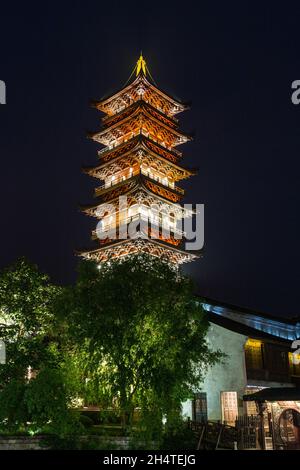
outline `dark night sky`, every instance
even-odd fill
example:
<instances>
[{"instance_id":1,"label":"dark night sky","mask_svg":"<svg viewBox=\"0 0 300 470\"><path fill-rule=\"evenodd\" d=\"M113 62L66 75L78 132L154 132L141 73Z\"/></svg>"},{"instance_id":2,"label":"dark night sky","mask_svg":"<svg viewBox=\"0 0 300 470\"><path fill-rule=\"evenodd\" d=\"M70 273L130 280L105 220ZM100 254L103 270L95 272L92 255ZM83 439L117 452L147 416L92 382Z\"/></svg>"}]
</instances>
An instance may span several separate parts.
<instances>
[{"instance_id":1,"label":"dark night sky","mask_svg":"<svg viewBox=\"0 0 300 470\"><path fill-rule=\"evenodd\" d=\"M101 114L88 106L91 98L99 98L121 87L127 80L142 48L152 74L159 86L175 96L192 101L192 110L180 116L183 130L196 132L194 141L182 147L187 165L199 168L199 174L184 185L188 189L187 202L205 203L205 258L186 267L197 280L200 294L222 301L280 315L298 315L299 265L299 205L300 107L291 103L291 82L300 78L299 45L300 10L290 5L279 9L271 2L265 2L256 9L253 2L237 2L231 6L226 2L118 2L110 1L39 2L40 8L29 2L1 4L0 52L0 77L7 85L7 105L0 107L0 146L1 164L0 183L2 219L0 268L24 254L50 275L55 282L72 282L75 278L76 260L74 250L89 245L89 231L94 225L94 221L79 213L78 204L92 201L92 190L97 182L81 173L81 165L95 163L97 145L86 139L86 130L99 130Z\"/></svg>"}]
</instances>

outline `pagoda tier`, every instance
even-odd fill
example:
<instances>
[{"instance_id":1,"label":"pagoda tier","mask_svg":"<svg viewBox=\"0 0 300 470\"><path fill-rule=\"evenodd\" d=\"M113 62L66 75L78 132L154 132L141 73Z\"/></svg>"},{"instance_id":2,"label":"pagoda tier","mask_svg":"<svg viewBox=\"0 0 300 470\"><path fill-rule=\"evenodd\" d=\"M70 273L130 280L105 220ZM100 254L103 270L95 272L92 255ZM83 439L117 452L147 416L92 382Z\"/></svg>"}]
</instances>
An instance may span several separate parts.
<instances>
[{"instance_id":1,"label":"pagoda tier","mask_svg":"<svg viewBox=\"0 0 300 470\"><path fill-rule=\"evenodd\" d=\"M87 259L91 259L99 263L107 262L108 261L125 257L136 254L147 253L173 264L180 264L191 261L198 257L193 253L166 246L161 242L154 240L147 240L139 239L137 240L126 240L113 243L107 246L98 248L92 251L81 252L81 255Z\"/></svg>"},{"instance_id":2,"label":"pagoda tier","mask_svg":"<svg viewBox=\"0 0 300 470\"><path fill-rule=\"evenodd\" d=\"M186 234L178 224L184 218L192 217L195 212L179 205L168 201L162 197L158 197L145 188L138 184L136 186L122 193L122 196L126 196L126 207L119 206L119 193L112 199L112 195L108 192L109 199L105 202L103 197L99 197L96 204L81 206L81 210L87 215L92 216L101 221L101 229L102 235L100 243L102 245L110 241L111 233L119 236L120 228L128 227L131 222L141 222L142 232L143 235L149 235L176 246L182 245ZM98 227L92 233L92 240L99 239ZM151 233L146 232L149 226L151 229ZM167 237L162 237L168 231Z\"/></svg>"},{"instance_id":3,"label":"pagoda tier","mask_svg":"<svg viewBox=\"0 0 300 470\"><path fill-rule=\"evenodd\" d=\"M136 136L131 138L128 142L128 139L127 139L120 143L106 147L98 151L98 156L103 162L108 161L122 154L124 154L135 147L137 141L142 141L144 146L146 146L148 150L153 152L158 155L163 157L171 162L178 164L182 156L181 152L174 148L168 149L164 146L160 144L154 139L150 139L145 135L146 133L141 129L140 133Z\"/></svg>"},{"instance_id":4,"label":"pagoda tier","mask_svg":"<svg viewBox=\"0 0 300 470\"><path fill-rule=\"evenodd\" d=\"M152 112L148 104L141 102L137 106L135 104L124 111L122 111L118 117L118 119L110 125L104 127L103 131L88 134L89 137L95 141L107 146L114 144L119 144L125 140L137 135L143 130L144 134L150 138L150 139L158 141L160 145L171 148L184 143L192 139L189 135L182 133L177 130L177 126L170 125L170 122L163 122L162 119L158 118L158 111L156 115Z\"/></svg>"},{"instance_id":5,"label":"pagoda tier","mask_svg":"<svg viewBox=\"0 0 300 470\"><path fill-rule=\"evenodd\" d=\"M166 204L171 203L178 203L183 198L184 192L180 187L180 192L170 188L168 188L161 184L139 173L131 178L113 186L106 188L105 185L101 186L95 190L95 196L97 203L85 206L81 206L83 211L85 208L98 207L105 203L112 203L122 196L126 196L127 198L136 193L144 193L148 195L153 204L155 203L159 204L159 201Z\"/></svg>"},{"instance_id":6,"label":"pagoda tier","mask_svg":"<svg viewBox=\"0 0 300 470\"><path fill-rule=\"evenodd\" d=\"M196 170L192 169L187 169L177 164L177 158L175 157L171 160L169 155L152 145L150 140L142 135L138 136L112 150L105 153L105 159L100 154L101 161L98 165L84 168L83 171L93 177L103 180L109 180L114 184L120 181L126 174L126 170L135 167L139 168L140 172L148 174L152 171L157 174L161 174L162 178L166 178L171 181L176 182L196 174Z\"/></svg>"},{"instance_id":7,"label":"pagoda tier","mask_svg":"<svg viewBox=\"0 0 300 470\"><path fill-rule=\"evenodd\" d=\"M102 197L105 202L116 195L120 196L127 192L128 188L141 187L150 190L154 194L159 195L172 202L179 202L183 198L184 190L174 185L171 186L167 179L165 184L158 181L153 181L151 174L142 173L138 167L132 167L132 173L128 168L128 178L124 178L124 180L120 180L117 184L111 184L107 187L106 183L100 186L95 189L95 197Z\"/></svg>"},{"instance_id":8,"label":"pagoda tier","mask_svg":"<svg viewBox=\"0 0 300 470\"><path fill-rule=\"evenodd\" d=\"M136 65L137 78L122 90L106 99L95 103L95 106L107 115L102 119L102 130L88 135L93 140L107 146L98 152L99 164L82 169L85 173L103 181L95 190L96 203L80 207L87 215L95 217L99 220L97 227L92 233L92 238L97 244L96 248L81 252L81 256L94 259L99 263L135 253L146 252L177 264L195 259L196 254L184 251L185 234L181 226L182 218L193 216L193 211L183 208L179 203L184 195L183 189L174 184L195 174L195 170L185 168L179 163L182 155L174 147L190 140L190 136L179 131L177 119L173 116L188 107L161 91L146 78L146 64L142 55ZM119 204L126 199L125 207Z\"/></svg>"},{"instance_id":9,"label":"pagoda tier","mask_svg":"<svg viewBox=\"0 0 300 470\"><path fill-rule=\"evenodd\" d=\"M144 74L142 69L133 82L118 92L100 101L93 102L93 105L99 110L110 116L117 114L123 109L128 107L132 104L142 99L167 116L173 116L189 108L189 105L180 102L159 89L152 83L147 80L145 72Z\"/></svg>"},{"instance_id":10,"label":"pagoda tier","mask_svg":"<svg viewBox=\"0 0 300 470\"><path fill-rule=\"evenodd\" d=\"M176 220L193 216L195 212L185 208L179 204L174 203L152 193L146 188L142 188L137 185L129 188L120 195L127 197L127 204L129 208L136 205L144 206L149 208L152 206L156 206L161 211L167 208L171 212L173 213ZM112 205L117 207L119 202L119 194L114 195L110 195L105 202L103 198L97 198L97 203L86 205L81 205L81 211L90 216L100 219L102 219L101 213L106 212Z\"/></svg>"},{"instance_id":11,"label":"pagoda tier","mask_svg":"<svg viewBox=\"0 0 300 470\"><path fill-rule=\"evenodd\" d=\"M142 99L140 99L131 105L127 108L112 116L105 115L102 119L102 127L105 128L111 127L127 117L129 117L135 113L144 111L147 115L151 115L155 119L161 122L161 123L174 129L178 129L178 121L171 117L167 116Z\"/></svg>"},{"instance_id":12,"label":"pagoda tier","mask_svg":"<svg viewBox=\"0 0 300 470\"><path fill-rule=\"evenodd\" d=\"M121 239L141 239L139 238L148 239L146 238L156 239L167 245L172 245L182 249L183 247L185 239L184 237L185 233L177 228L166 227L164 226L163 222L159 222L154 220L149 223L149 219L147 219L142 211L138 212L136 210L136 214L131 216L124 220L121 213L116 214L116 225L115 223L105 226L104 222L100 229L95 229L92 233L92 240L97 240L100 233L101 239L100 243L101 247L115 243L116 237L117 235ZM129 226L132 222L135 232L133 237L130 233L131 227ZM104 232L105 234L105 238L101 237ZM133 206L130 210L134 210ZM105 228L105 233L102 229Z\"/></svg>"}]
</instances>

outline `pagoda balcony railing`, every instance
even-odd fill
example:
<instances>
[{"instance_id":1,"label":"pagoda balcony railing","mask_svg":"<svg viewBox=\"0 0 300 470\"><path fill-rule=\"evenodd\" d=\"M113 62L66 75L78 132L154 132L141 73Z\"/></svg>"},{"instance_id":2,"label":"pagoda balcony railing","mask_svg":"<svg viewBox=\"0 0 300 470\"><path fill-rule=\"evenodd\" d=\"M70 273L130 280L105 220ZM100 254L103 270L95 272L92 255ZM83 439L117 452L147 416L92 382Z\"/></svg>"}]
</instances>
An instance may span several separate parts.
<instances>
[{"instance_id":1,"label":"pagoda balcony railing","mask_svg":"<svg viewBox=\"0 0 300 470\"><path fill-rule=\"evenodd\" d=\"M105 183L99 186L95 190L95 197L99 196L102 192L113 187L118 184L129 180L134 177L138 175L143 175L151 180L160 184L168 188L181 194L184 194L184 190L181 188L166 180L162 181L162 179L154 175L149 171L145 171L138 170L130 172L129 176L125 177L124 175L120 177L116 178L108 183Z\"/></svg>"},{"instance_id":2,"label":"pagoda balcony railing","mask_svg":"<svg viewBox=\"0 0 300 470\"><path fill-rule=\"evenodd\" d=\"M118 231L119 227L125 226L132 222L147 222L150 227L157 228L159 227L162 231L164 231L175 234L179 236L179 238L183 238L186 236L186 232L176 227L172 226L167 227L161 224L159 226L155 221L151 221L151 217L147 217L141 214L136 214L132 216L129 216L118 223L115 221L107 225L102 228L96 229L92 231L92 239L97 239L99 234L105 234L109 238L110 235Z\"/></svg>"},{"instance_id":3,"label":"pagoda balcony railing","mask_svg":"<svg viewBox=\"0 0 300 470\"><path fill-rule=\"evenodd\" d=\"M162 147L174 153L180 157L182 156L182 152L173 147L167 147L167 146L163 144L163 142L157 139L153 138L153 136L150 137L149 133L145 130L144 129L140 129L136 132L132 132L130 136L125 136L115 141L114 142L114 143L99 150L98 153L99 156L107 152L112 150L126 142L131 138L135 137L138 135L143 135L148 138L155 143L156 143Z\"/></svg>"},{"instance_id":4,"label":"pagoda balcony railing","mask_svg":"<svg viewBox=\"0 0 300 470\"><path fill-rule=\"evenodd\" d=\"M98 155L100 155L114 149L115 148L119 145L119 144L117 145L105 146L105 147L99 150L98 151Z\"/></svg>"}]
</instances>

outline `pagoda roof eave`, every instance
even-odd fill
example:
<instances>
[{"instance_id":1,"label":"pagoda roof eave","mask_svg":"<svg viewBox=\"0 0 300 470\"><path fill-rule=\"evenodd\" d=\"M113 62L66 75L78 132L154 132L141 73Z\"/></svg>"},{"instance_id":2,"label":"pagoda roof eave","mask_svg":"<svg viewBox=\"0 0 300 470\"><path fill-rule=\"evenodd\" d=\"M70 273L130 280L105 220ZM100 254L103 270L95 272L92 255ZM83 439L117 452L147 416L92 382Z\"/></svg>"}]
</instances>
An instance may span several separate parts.
<instances>
[{"instance_id":1,"label":"pagoda roof eave","mask_svg":"<svg viewBox=\"0 0 300 470\"><path fill-rule=\"evenodd\" d=\"M162 127L172 134L178 137L185 137L186 141L190 141L193 139L193 135L186 133L170 127L146 112L144 109L138 110L138 107L132 114L127 117L122 121L118 122L111 126L100 131L92 132L87 132L87 136L93 140L99 142L99 138L109 132L120 127L120 123L124 124L128 121L133 118L137 115L142 114L150 120L155 122ZM98 136L98 139L95 138ZM183 143L185 142L180 142Z\"/></svg>"},{"instance_id":2,"label":"pagoda roof eave","mask_svg":"<svg viewBox=\"0 0 300 470\"><path fill-rule=\"evenodd\" d=\"M108 155L117 151L123 147L131 146L131 145L135 140L139 143L143 143L149 151L149 145L151 145L158 148L158 152L153 150L152 153L159 153L159 151L166 153L171 155L171 159L167 158L168 160L173 161L178 161L182 156L182 152L176 149L163 146L159 143L153 140L148 137L143 133L139 133L130 139L126 141L124 141L118 145L112 148L105 147L98 152L98 156L102 159ZM135 147L130 148L133 150Z\"/></svg>"},{"instance_id":3,"label":"pagoda roof eave","mask_svg":"<svg viewBox=\"0 0 300 470\"><path fill-rule=\"evenodd\" d=\"M177 187L177 190L164 185L155 180L153 180L142 173L138 173L132 177L122 181L114 185L107 188L104 188L102 193L94 197L99 200L99 203L91 207L96 207L104 203L114 200L120 196L129 194L134 191L139 190L143 190L147 192L153 196L157 197L166 203L170 202L177 203L183 198L184 192L182 189ZM117 190L118 194L111 199L101 201L102 198L107 196L110 192L115 195ZM163 192L173 194L173 200L168 198L167 196L159 196L159 191L162 195ZM158 188L156 192L150 188Z\"/></svg>"},{"instance_id":4,"label":"pagoda roof eave","mask_svg":"<svg viewBox=\"0 0 300 470\"><path fill-rule=\"evenodd\" d=\"M136 85L141 81L145 81L147 85L157 93L169 101L173 103L182 108L182 111L186 110L190 108L190 102L184 102L176 98L161 90L147 79L144 74L139 74L135 79L135 80L119 90L99 100L92 100L91 102L93 107L98 108L96 109L103 110L100 108L105 105L110 101L117 98L120 94L125 93L131 88Z\"/></svg>"},{"instance_id":5,"label":"pagoda roof eave","mask_svg":"<svg viewBox=\"0 0 300 470\"><path fill-rule=\"evenodd\" d=\"M99 180L100 178L96 175L94 173L110 165L111 163L123 158L123 156L120 156L115 159L104 163L99 165L86 165L81 168L82 172ZM184 168L180 166L166 160L166 164L167 163L171 165L177 169L181 170L187 174L188 175L181 179L189 178L190 176L194 176L198 174L199 169L197 168ZM163 156L159 158L163 159Z\"/></svg>"},{"instance_id":6,"label":"pagoda roof eave","mask_svg":"<svg viewBox=\"0 0 300 470\"><path fill-rule=\"evenodd\" d=\"M144 148L146 152L149 152L149 154L182 172L188 175L187 177L198 174L198 169L194 168L189 168L183 167L163 156L164 155L157 154L152 150L151 150L144 144L143 139L144 136L142 135L142 139L137 139L134 147L130 146L129 150L108 160L98 164L94 165L86 165L82 167L82 172L98 178L94 173L103 169L107 167L113 163L123 159L136 151L140 149L140 147ZM117 146L114 150L116 151L118 148Z\"/></svg>"},{"instance_id":7,"label":"pagoda roof eave","mask_svg":"<svg viewBox=\"0 0 300 470\"><path fill-rule=\"evenodd\" d=\"M141 98L140 98L119 112L113 115L109 115L102 118L103 125L106 128L110 126L111 121L121 118L123 114L133 113L135 110L141 108L141 109L145 108L145 109L149 108L149 113L153 112L158 115L160 120L166 120L170 123L170 127L177 128L178 126L178 120L172 116L169 116L165 114L148 102Z\"/></svg>"},{"instance_id":8,"label":"pagoda roof eave","mask_svg":"<svg viewBox=\"0 0 300 470\"><path fill-rule=\"evenodd\" d=\"M203 254L203 250L192 251L190 250L183 250L171 245L164 241L160 239L159 242L157 239L151 238L146 239L137 237L139 238L133 238L118 240L119 239L113 240L111 242L99 247L85 250L76 251L76 255L83 256L90 254L94 254L128 243L133 243L137 241L141 241L147 243L151 243L151 244L163 246L164 248L182 255L185 256L189 256L195 259L201 257Z\"/></svg>"},{"instance_id":9,"label":"pagoda roof eave","mask_svg":"<svg viewBox=\"0 0 300 470\"><path fill-rule=\"evenodd\" d=\"M188 210L183 207L179 202L172 201L164 198L157 194L153 192L147 187L142 184L137 184L133 187L129 187L129 189L121 194L119 194L112 198L107 200L101 200L101 194L96 198L97 202L90 204L83 205L79 205L79 210L85 213L89 216L94 216L94 214L89 213L99 207L106 204L113 204L117 202L120 195L125 196L130 196L140 191L145 193L162 203L167 204L173 207L178 210L182 210L185 214L184 217L189 217L193 214L196 214L196 211L194 209Z\"/></svg>"}]
</instances>

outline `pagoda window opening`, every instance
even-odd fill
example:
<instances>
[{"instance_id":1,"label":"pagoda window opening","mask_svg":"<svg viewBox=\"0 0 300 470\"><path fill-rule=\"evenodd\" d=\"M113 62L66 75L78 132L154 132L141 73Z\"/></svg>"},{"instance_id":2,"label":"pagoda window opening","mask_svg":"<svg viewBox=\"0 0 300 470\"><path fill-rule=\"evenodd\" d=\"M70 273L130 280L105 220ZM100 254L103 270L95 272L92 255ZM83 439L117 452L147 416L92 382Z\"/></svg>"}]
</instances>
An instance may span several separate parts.
<instances>
[{"instance_id":1,"label":"pagoda window opening","mask_svg":"<svg viewBox=\"0 0 300 470\"><path fill-rule=\"evenodd\" d=\"M122 170L106 178L105 181L104 185L101 186L97 189L102 189L103 187L108 188L122 181L124 181L138 174L139 172L139 168L136 164L134 169L134 167L127 168L126 170Z\"/></svg>"},{"instance_id":2,"label":"pagoda window opening","mask_svg":"<svg viewBox=\"0 0 300 470\"><path fill-rule=\"evenodd\" d=\"M176 228L175 214L173 212L169 214L169 223L170 227Z\"/></svg>"},{"instance_id":3,"label":"pagoda window opening","mask_svg":"<svg viewBox=\"0 0 300 470\"><path fill-rule=\"evenodd\" d=\"M111 228L114 223L115 226L115 214L111 214L108 212L106 212L103 216L103 217L99 223L97 229L98 231L103 232L107 231Z\"/></svg>"},{"instance_id":4,"label":"pagoda window opening","mask_svg":"<svg viewBox=\"0 0 300 470\"><path fill-rule=\"evenodd\" d=\"M116 219L119 225L124 225L138 219L145 221L154 226L168 230L170 230L175 233L185 234L182 231L177 229L176 222L175 213L170 213L162 212L149 207L143 204L135 204L130 206L128 210L121 211L116 213ZM111 216L105 220L107 221L103 226L103 230L107 230L111 228L111 222L114 218Z\"/></svg>"},{"instance_id":5,"label":"pagoda window opening","mask_svg":"<svg viewBox=\"0 0 300 470\"><path fill-rule=\"evenodd\" d=\"M104 184L97 188L98 191L104 188L108 188L139 174L143 174L154 181L156 181L163 185L172 189L175 189L175 183L163 173L158 171L152 167L148 167L143 164L139 166L139 164L134 164L134 165L124 170L121 170L118 172L108 176L104 181Z\"/></svg>"},{"instance_id":6,"label":"pagoda window opening","mask_svg":"<svg viewBox=\"0 0 300 470\"><path fill-rule=\"evenodd\" d=\"M155 181L157 181L163 185L172 189L174 189L175 185L173 181L169 181L171 180L164 174L148 166L147 168L143 163L141 166L141 173L154 180Z\"/></svg>"}]
</instances>

